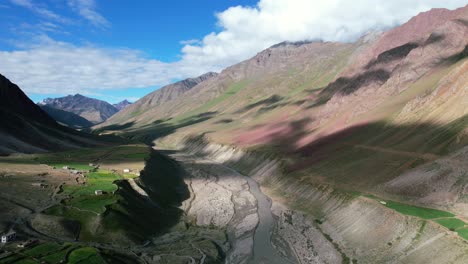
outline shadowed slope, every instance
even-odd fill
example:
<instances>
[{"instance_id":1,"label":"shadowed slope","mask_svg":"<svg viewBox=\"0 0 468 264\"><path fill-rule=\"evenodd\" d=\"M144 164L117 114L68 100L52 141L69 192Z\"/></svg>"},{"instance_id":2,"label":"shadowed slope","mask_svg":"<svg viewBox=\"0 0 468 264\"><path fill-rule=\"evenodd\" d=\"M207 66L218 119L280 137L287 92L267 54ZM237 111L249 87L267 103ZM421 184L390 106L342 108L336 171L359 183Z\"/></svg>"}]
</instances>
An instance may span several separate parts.
<instances>
[{"instance_id":1,"label":"shadowed slope","mask_svg":"<svg viewBox=\"0 0 468 264\"><path fill-rule=\"evenodd\" d=\"M84 128L89 127L93 125L93 123L82 117L71 112L69 112L54 108L46 105L42 105L41 108L42 109L48 113L52 118L58 122L69 127L74 128Z\"/></svg>"},{"instance_id":2,"label":"shadowed slope","mask_svg":"<svg viewBox=\"0 0 468 264\"><path fill-rule=\"evenodd\" d=\"M8 154L18 152L24 152L28 153L37 152L43 152L53 150L63 150L65 149L108 144L116 139L106 142L100 142L103 138L100 139L95 136L77 132L77 131L62 126L58 124L45 112L40 107L35 104L21 91L19 87L0 75L0 118L2 122L0 125L0 154Z\"/></svg>"}]
</instances>

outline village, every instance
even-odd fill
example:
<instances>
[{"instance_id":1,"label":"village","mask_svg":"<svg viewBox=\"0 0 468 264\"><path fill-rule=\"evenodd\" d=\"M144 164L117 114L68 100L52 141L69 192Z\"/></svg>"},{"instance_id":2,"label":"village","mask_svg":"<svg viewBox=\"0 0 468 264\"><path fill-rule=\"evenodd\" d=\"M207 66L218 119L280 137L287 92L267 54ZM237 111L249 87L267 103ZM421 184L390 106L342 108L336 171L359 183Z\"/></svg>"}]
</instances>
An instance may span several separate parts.
<instances>
[{"instance_id":1,"label":"village","mask_svg":"<svg viewBox=\"0 0 468 264\"><path fill-rule=\"evenodd\" d=\"M80 210L80 205L73 205L73 199L88 199L92 200L91 196L111 198L117 188L112 182L119 179L131 179L140 175L139 171L144 167L144 162L140 160L132 167L123 167L125 163L108 165L102 168L102 164L77 162L45 162L40 164L12 165L8 163L1 168L0 175L4 180L0 183L0 189L4 190L0 196L0 209L2 213L0 228L0 263L9 263L13 259L30 254L29 252L41 245L47 245L51 243L49 236L44 234L48 231L35 225L35 217L61 204L67 204ZM24 192L22 198L14 195L18 192ZM59 262L42 261L36 263L57 263ZM113 175L115 176L99 178L103 175ZM57 237L60 240L66 241L69 239ZM77 245L69 248L81 248Z\"/></svg>"}]
</instances>

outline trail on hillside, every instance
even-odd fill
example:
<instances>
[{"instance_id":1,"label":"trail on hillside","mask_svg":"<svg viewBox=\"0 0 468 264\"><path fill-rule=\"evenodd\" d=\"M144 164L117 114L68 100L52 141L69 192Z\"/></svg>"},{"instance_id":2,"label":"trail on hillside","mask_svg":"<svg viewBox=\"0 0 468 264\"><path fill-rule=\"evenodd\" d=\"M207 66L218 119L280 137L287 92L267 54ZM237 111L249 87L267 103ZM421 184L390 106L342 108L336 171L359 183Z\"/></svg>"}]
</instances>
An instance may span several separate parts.
<instances>
[{"instance_id":1,"label":"trail on hillside","mask_svg":"<svg viewBox=\"0 0 468 264\"><path fill-rule=\"evenodd\" d=\"M419 158L430 161L440 158L441 157L437 155L432 153L423 153L404 151L387 148L371 146L359 144L348 144L354 147L369 150L385 153L392 154L414 158Z\"/></svg>"}]
</instances>

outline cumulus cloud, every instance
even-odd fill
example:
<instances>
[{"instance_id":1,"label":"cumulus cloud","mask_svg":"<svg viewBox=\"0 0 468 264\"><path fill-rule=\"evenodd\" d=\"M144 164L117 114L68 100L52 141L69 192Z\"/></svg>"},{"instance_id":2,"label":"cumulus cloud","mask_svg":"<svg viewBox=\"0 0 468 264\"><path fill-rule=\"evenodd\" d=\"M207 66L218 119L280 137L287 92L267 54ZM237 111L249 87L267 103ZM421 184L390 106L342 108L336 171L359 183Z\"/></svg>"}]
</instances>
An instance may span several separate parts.
<instances>
[{"instance_id":1,"label":"cumulus cloud","mask_svg":"<svg viewBox=\"0 0 468 264\"><path fill-rule=\"evenodd\" d=\"M221 28L221 32L208 34L199 45L188 44L183 47L183 60L189 62L195 62L201 65L214 65L220 68L247 58L272 45L284 41L319 40L330 41L342 41L347 42L355 40L370 30L379 30L389 28L405 22L418 13L432 8L441 7L453 9L465 5L467 0L414 0L410 1L404 0L326 0L260 0L255 7L236 6L217 14L218 23Z\"/></svg>"},{"instance_id":2,"label":"cumulus cloud","mask_svg":"<svg viewBox=\"0 0 468 264\"><path fill-rule=\"evenodd\" d=\"M110 27L110 25L109 21L96 11L96 4L94 0L68 0L68 5L74 10L81 16L95 26L101 28L106 28Z\"/></svg>"},{"instance_id":3,"label":"cumulus cloud","mask_svg":"<svg viewBox=\"0 0 468 264\"><path fill-rule=\"evenodd\" d=\"M126 88L151 87L163 85L175 80L199 75L209 71L219 71L225 67L243 60L272 45L283 41L320 40L331 41L352 41L369 31L388 28L402 23L418 13L435 7L456 8L466 4L466 0L391 0L329 0L325 1L311 0L260 0L257 5L252 7L240 6L232 7L216 15L220 31L207 34L201 41L191 40L183 42L185 45L181 51L181 60L173 63L167 63L146 57L140 51L124 49L111 49L93 46L80 46L58 42L45 38L39 43L21 50L0 52L0 71L16 82L29 93L89 93L100 90ZM69 0L69 4L84 17L96 25L105 27L109 23L95 11L94 0ZM30 8L31 0L11 0Z\"/></svg>"},{"instance_id":4,"label":"cumulus cloud","mask_svg":"<svg viewBox=\"0 0 468 264\"><path fill-rule=\"evenodd\" d=\"M108 49L91 46L75 46L67 43L57 42L44 37L41 42L32 46L25 50L0 52L0 72L19 85L29 93L45 94L50 93L84 93L89 94L100 90L126 88L146 87L166 84L187 74L173 69L173 65L144 57L139 51L124 49Z\"/></svg>"}]
</instances>

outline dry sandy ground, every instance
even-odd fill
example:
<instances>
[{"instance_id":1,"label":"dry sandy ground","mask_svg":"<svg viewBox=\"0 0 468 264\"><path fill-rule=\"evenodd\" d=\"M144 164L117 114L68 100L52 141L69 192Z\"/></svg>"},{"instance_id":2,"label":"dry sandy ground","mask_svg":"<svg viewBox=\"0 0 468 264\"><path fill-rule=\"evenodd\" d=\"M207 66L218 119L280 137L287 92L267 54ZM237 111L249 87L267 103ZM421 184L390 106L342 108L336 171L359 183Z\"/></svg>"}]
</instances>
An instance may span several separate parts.
<instances>
[{"instance_id":1,"label":"dry sandy ground","mask_svg":"<svg viewBox=\"0 0 468 264\"><path fill-rule=\"evenodd\" d=\"M55 195L60 185L64 184L77 185L76 176L65 170L55 169L46 165L12 163L7 160L0 160L0 215L2 216L0 222L0 231L7 229L15 222L29 214L36 211L40 211L54 203L55 199ZM42 184L48 185L44 188L32 184Z\"/></svg>"}]
</instances>

